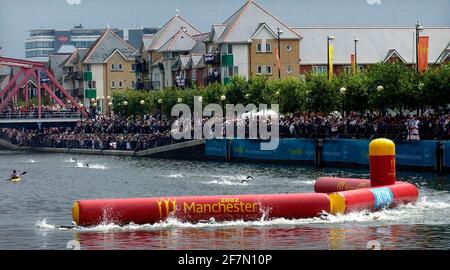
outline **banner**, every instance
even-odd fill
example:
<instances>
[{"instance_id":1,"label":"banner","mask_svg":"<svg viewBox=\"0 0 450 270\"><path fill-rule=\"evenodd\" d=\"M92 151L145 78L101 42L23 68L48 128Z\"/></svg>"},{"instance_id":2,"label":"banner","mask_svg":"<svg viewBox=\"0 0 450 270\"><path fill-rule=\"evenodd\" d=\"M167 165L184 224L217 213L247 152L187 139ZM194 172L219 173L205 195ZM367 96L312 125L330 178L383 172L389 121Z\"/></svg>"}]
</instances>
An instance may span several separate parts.
<instances>
[{"instance_id":1,"label":"banner","mask_svg":"<svg viewBox=\"0 0 450 270\"><path fill-rule=\"evenodd\" d=\"M356 66L355 55L353 54L351 54L351 62L352 70L353 74L356 74Z\"/></svg>"},{"instance_id":2,"label":"banner","mask_svg":"<svg viewBox=\"0 0 450 270\"><path fill-rule=\"evenodd\" d=\"M419 72L424 73L428 68L428 59L429 41L429 37L427 36L421 36L419 37L418 46L418 68Z\"/></svg>"},{"instance_id":3,"label":"banner","mask_svg":"<svg viewBox=\"0 0 450 270\"><path fill-rule=\"evenodd\" d=\"M329 65L328 69L329 73L329 79L332 79L333 75L333 53L334 49L333 45L329 45L328 50L328 54L329 60L328 58Z\"/></svg>"},{"instance_id":4,"label":"banner","mask_svg":"<svg viewBox=\"0 0 450 270\"><path fill-rule=\"evenodd\" d=\"M276 49L274 50L277 63L278 68L281 68L279 53L279 49L278 48L274 48Z\"/></svg>"}]
</instances>

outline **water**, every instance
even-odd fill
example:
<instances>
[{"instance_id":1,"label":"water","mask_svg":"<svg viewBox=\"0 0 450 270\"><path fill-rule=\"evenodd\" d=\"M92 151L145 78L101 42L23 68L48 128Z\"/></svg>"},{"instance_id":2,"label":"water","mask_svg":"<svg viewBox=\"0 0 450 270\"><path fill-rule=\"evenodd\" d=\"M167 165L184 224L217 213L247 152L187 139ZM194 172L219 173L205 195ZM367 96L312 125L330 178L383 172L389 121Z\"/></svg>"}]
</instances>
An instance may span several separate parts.
<instances>
[{"instance_id":1,"label":"water","mask_svg":"<svg viewBox=\"0 0 450 270\"><path fill-rule=\"evenodd\" d=\"M332 216L325 220L318 218L298 220L263 220L252 222L239 221L219 223L188 224L171 219L163 223L151 225L130 225L122 227L112 224L105 224L92 228L63 229L59 226L71 225L71 208L74 201L80 199L146 197L174 195L209 195L312 192L315 179L321 176L334 176L368 178L368 170L316 169L311 167L249 164L231 164L216 162L199 162L144 159L124 157L89 156L58 154L41 154L0 152L0 174L5 180L0 182L0 249L67 249L67 243L79 243L82 249L365 249L368 241L377 240L383 249L450 249L450 177L424 173L398 172L400 179L419 185L420 195L418 203L375 213L363 212L336 217ZM6 181L12 169L28 172L20 184L13 184ZM256 179L247 183L240 182L250 174Z\"/></svg>"}]
</instances>

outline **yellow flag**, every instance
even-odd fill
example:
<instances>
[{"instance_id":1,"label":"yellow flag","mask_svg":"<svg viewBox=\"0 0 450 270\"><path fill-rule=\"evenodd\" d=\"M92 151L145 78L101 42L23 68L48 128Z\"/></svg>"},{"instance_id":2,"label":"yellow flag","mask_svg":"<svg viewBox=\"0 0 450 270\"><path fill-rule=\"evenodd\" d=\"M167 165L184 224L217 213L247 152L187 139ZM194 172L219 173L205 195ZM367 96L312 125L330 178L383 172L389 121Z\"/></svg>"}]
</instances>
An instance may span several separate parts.
<instances>
[{"instance_id":1,"label":"yellow flag","mask_svg":"<svg viewBox=\"0 0 450 270\"><path fill-rule=\"evenodd\" d=\"M332 79L333 75L333 49L334 49L333 45L330 44L328 49L329 65L328 69L329 73L329 78Z\"/></svg>"}]
</instances>

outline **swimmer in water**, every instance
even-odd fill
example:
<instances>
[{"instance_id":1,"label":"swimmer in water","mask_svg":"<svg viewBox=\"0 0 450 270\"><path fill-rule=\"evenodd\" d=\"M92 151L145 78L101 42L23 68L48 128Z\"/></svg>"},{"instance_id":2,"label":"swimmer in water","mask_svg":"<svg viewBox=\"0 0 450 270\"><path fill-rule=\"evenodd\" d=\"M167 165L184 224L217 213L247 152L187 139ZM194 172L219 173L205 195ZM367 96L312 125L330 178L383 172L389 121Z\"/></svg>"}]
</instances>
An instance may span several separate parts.
<instances>
[{"instance_id":1,"label":"swimmer in water","mask_svg":"<svg viewBox=\"0 0 450 270\"><path fill-rule=\"evenodd\" d=\"M75 158L71 158L71 162L72 161L76 163L78 163L78 160Z\"/></svg>"},{"instance_id":2,"label":"swimmer in water","mask_svg":"<svg viewBox=\"0 0 450 270\"><path fill-rule=\"evenodd\" d=\"M255 179L251 176L248 176L246 179L241 181L242 185L244 183L249 183L249 180L253 180Z\"/></svg>"},{"instance_id":3,"label":"swimmer in water","mask_svg":"<svg viewBox=\"0 0 450 270\"><path fill-rule=\"evenodd\" d=\"M89 168L90 167L88 163L85 163L86 167Z\"/></svg>"}]
</instances>

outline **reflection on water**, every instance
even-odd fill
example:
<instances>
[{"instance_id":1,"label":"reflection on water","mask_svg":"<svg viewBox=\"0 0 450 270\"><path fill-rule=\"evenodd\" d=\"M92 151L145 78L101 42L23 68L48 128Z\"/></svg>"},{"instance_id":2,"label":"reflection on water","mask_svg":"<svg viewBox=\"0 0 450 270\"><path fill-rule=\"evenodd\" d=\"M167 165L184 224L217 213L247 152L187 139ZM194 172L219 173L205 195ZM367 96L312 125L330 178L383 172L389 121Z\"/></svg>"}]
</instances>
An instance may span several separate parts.
<instances>
[{"instance_id":1,"label":"reflection on water","mask_svg":"<svg viewBox=\"0 0 450 270\"><path fill-rule=\"evenodd\" d=\"M82 249L297 249L366 249L368 241L377 240L383 249L450 249L450 176L441 176L430 173L397 172L399 179L416 184L420 190L419 203L374 213L362 212L341 216L330 216L325 219L318 218L299 220L264 220L249 222L238 221L219 223L188 224L173 220L151 225L131 225L120 227L113 224L106 224L91 228L64 229L59 226L71 224L71 208L73 201L80 199L144 197L194 195L291 193L312 192L314 181L321 176L368 178L368 170L326 169L320 170L310 167L271 165L141 159L127 157L73 156L62 154L20 154L0 151L0 177L8 176L12 169L28 172L19 185L12 185L6 182L0 182L0 249L65 249L68 241L78 240ZM254 180L242 183L248 176L252 176Z\"/></svg>"},{"instance_id":2,"label":"reflection on water","mask_svg":"<svg viewBox=\"0 0 450 270\"><path fill-rule=\"evenodd\" d=\"M90 250L103 249L125 250L136 249L190 250L209 249L254 250L289 249L303 249L362 250L367 249L367 242L375 240L380 243L381 249L386 250L409 249L437 249L448 248L448 244L443 247L431 236L442 230L448 230L448 227L429 227L418 225L390 225L377 227L339 228L301 227L273 228L253 228L249 227L218 229L197 229L193 228L183 229L110 233L98 232L76 232L73 236L75 240L79 241L82 249Z\"/></svg>"}]
</instances>

